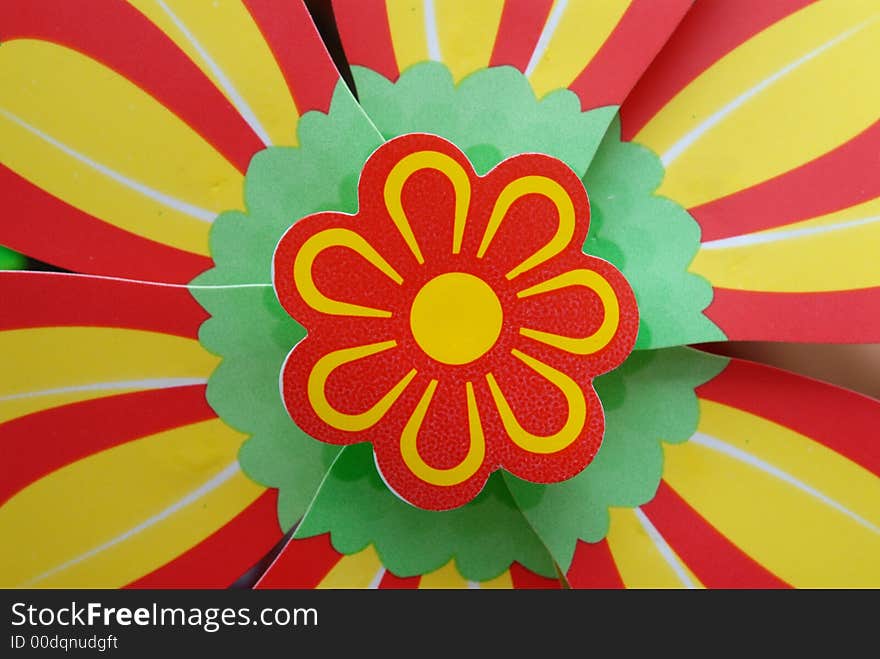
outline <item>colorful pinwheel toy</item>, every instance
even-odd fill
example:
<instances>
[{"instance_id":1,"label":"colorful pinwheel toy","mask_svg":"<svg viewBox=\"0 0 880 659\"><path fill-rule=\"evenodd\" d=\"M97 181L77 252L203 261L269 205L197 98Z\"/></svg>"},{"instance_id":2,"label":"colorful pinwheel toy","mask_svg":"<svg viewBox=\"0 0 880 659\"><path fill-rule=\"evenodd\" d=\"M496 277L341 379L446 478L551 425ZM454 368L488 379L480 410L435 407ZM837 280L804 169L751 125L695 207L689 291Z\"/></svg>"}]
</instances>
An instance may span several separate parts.
<instances>
[{"instance_id":1,"label":"colorful pinwheel toy","mask_svg":"<svg viewBox=\"0 0 880 659\"><path fill-rule=\"evenodd\" d=\"M297 0L5 0L0 6L0 244L70 272L0 272L0 502L0 584L15 587L227 587L284 544L256 581L258 587L880 587L880 402L817 381L688 346L727 340L859 343L880 342L880 4L875 0L399 0L337 0L331 8L354 85L343 82L305 6Z\"/></svg>"}]
</instances>

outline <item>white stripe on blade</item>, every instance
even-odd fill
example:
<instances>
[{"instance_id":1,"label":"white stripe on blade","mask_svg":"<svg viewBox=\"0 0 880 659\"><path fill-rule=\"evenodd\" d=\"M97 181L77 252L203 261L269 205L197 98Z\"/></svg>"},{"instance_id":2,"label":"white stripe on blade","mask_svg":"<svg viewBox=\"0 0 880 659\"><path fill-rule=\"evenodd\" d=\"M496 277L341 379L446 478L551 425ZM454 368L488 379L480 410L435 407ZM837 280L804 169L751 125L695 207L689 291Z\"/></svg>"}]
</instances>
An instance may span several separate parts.
<instances>
[{"instance_id":1,"label":"white stripe on blade","mask_svg":"<svg viewBox=\"0 0 880 659\"><path fill-rule=\"evenodd\" d=\"M525 71L526 77L531 76L545 54L551 40L561 21L563 13L567 7L568 0L556 0L552 10L543 28Z\"/></svg>"},{"instance_id":2,"label":"white stripe on blade","mask_svg":"<svg viewBox=\"0 0 880 659\"><path fill-rule=\"evenodd\" d=\"M386 567L380 567L372 579L368 586L368 589L378 589L380 584L386 573Z\"/></svg>"},{"instance_id":3,"label":"white stripe on blade","mask_svg":"<svg viewBox=\"0 0 880 659\"><path fill-rule=\"evenodd\" d=\"M672 569L682 584L689 589L695 589L698 587L689 576L677 557L662 535L656 528L640 508L635 508L634 511L640 523L650 539L664 560Z\"/></svg>"},{"instance_id":4,"label":"white stripe on blade","mask_svg":"<svg viewBox=\"0 0 880 659\"><path fill-rule=\"evenodd\" d=\"M272 145L271 139L250 107L234 86L231 81L199 42L195 36L163 0L157 0L158 4L190 43L217 79L221 87L239 113L267 147Z\"/></svg>"},{"instance_id":5,"label":"white stripe on blade","mask_svg":"<svg viewBox=\"0 0 880 659\"><path fill-rule=\"evenodd\" d=\"M756 468L802 491L850 518L876 534L880 534L880 528L826 495L784 471L738 448L709 435L697 431L689 441L704 446Z\"/></svg>"},{"instance_id":6,"label":"white stripe on blade","mask_svg":"<svg viewBox=\"0 0 880 659\"><path fill-rule=\"evenodd\" d=\"M150 518L125 532L98 546L39 575L22 585L26 587L35 584L93 557L102 552L130 539L139 533L163 521L187 506L195 502L214 491L239 473L240 469L237 460L198 488Z\"/></svg>"},{"instance_id":7,"label":"white stripe on blade","mask_svg":"<svg viewBox=\"0 0 880 659\"><path fill-rule=\"evenodd\" d=\"M429 58L434 61L442 61L442 55L439 42L439 35L436 20L436 13L433 0L423 0L424 14L425 32Z\"/></svg>"},{"instance_id":8,"label":"white stripe on blade","mask_svg":"<svg viewBox=\"0 0 880 659\"><path fill-rule=\"evenodd\" d=\"M151 199L177 211L205 222L213 222L217 213L180 200L154 189L124 175L78 152L6 110L0 109L0 115L8 119L64 153L109 178Z\"/></svg>"},{"instance_id":9,"label":"white stripe on blade","mask_svg":"<svg viewBox=\"0 0 880 659\"><path fill-rule=\"evenodd\" d=\"M156 378L154 379L102 382L85 384L19 393L10 395L0 396L0 402L68 393L92 391L135 390L147 390L171 388L203 384L208 383L206 378Z\"/></svg>"},{"instance_id":10,"label":"white stripe on blade","mask_svg":"<svg viewBox=\"0 0 880 659\"><path fill-rule=\"evenodd\" d=\"M784 77L806 63L859 32L878 19L874 18L846 31L797 59L744 92L710 116L681 138L666 151L661 158L663 165L667 167L680 156L706 133L750 100L770 87Z\"/></svg>"},{"instance_id":11,"label":"white stripe on blade","mask_svg":"<svg viewBox=\"0 0 880 659\"><path fill-rule=\"evenodd\" d=\"M806 227L796 229L776 231L771 233L757 233L745 234L706 242L701 244L701 249L712 250L727 249L789 240L834 232L871 224L880 220L880 216L877 216L846 221L822 226Z\"/></svg>"}]
</instances>

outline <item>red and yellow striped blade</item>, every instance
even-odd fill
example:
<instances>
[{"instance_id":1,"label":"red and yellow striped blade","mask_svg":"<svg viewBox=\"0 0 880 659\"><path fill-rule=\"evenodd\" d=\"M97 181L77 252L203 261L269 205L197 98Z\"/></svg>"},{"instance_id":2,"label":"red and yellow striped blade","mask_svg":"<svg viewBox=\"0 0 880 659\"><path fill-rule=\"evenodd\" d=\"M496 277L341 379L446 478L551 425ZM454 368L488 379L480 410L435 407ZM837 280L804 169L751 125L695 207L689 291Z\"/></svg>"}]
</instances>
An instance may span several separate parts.
<instances>
[{"instance_id":1,"label":"red and yellow striped blade","mask_svg":"<svg viewBox=\"0 0 880 659\"><path fill-rule=\"evenodd\" d=\"M339 77L302 2L232 1L201 3L150 0L110 3L99 0L73 0L63 3L11 0L0 7L0 159L0 184L10 220L0 224L0 242L46 261L77 271L183 283L210 266L207 232L219 211L241 208L243 176L252 155L266 145L295 145L297 118L307 110L327 110Z\"/></svg>"},{"instance_id":2,"label":"red and yellow striped blade","mask_svg":"<svg viewBox=\"0 0 880 659\"><path fill-rule=\"evenodd\" d=\"M364 1L334 0L334 11L346 53L352 64L368 67L393 80L411 65L428 60L445 62L457 82L474 71L490 66L512 65L526 74L539 98L556 89L568 88L577 93L585 110L620 103L691 5L690 0L609 0L597 3L586 0L492 0L477 3L458 0L372 0Z\"/></svg>"},{"instance_id":3,"label":"red and yellow striped blade","mask_svg":"<svg viewBox=\"0 0 880 659\"><path fill-rule=\"evenodd\" d=\"M880 146L880 80L875 63L880 55L880 5L870 0L837 3L788 0L777 2L725 0L696 4L621 108L624 137L644 144L660 155L667 172L658 193L672 198L690 210L702 228L702 247L690 267L716 288L715 300L706 313L733 340L753 339L816 342L875 342L880 340L880 269L876 265L880 242L880 177L876 177L876 155Z\"/></svg>"},{"instance_id":4,"label":"red and yellow striped blade","mask_svg":"<svg viewBox=\"0 0 880 659\"><path fill-rule=\"evenodd\" d=\"M385 568L372 545L355 554L343 555L333 548L328 533L305 539L291 539L255 586L262 589L277 588L405 589L426 588L455 589L464 588L553 589L561 587L559 581L538 576L516 563L512 564L508 570L492 580L480 582L468 581L459 574L453 560L438 570L424 575L411 577L398 577Z\"/></svg>"},{"instance_id":5,"label":"red and yellow striped blade","mask_svg":"<svg viewBox=\"0 0 880 659\"><path fill-rule=\"evenodd\" d=\"M608 539L596 544L579 543L568 577L574 587L711 587L715 588L874 587L880 584L880 446L875 440L880 419L880 404L873 399L769 367L735 360L717 377L698 389L701 415L697 433L686 444L666 445L663 480L653 501L637 509L612 509Z\"/></svg>"},{"instance_id":6,"label":"red and yellow striped blade","mask_svg":"<svg viewBox=\"0 0 880 659\"><path fill-rule=\"evenodd\" d=\"M236 455L244 438L218 419L205 400L205 383L217 360L202 349L195 337L204 313L183 288L64 274L0 272L0 296L10 304L0 320L0 354L5 375L0 390L0 534L18 539L0 549L0 583L7 587L118 587L133 583L152 587L227 586L240 576L280 538L273 495L248 480L239 469Z\"/></svg>"},{"instance_id":7,"label":"red and yellow striped blade","mask_svg":"<svg viewBox=\"0 0 880 659\"><path fill-rule=\"evenodd\" d=\"M63 405L128 392L204 385L218 361L197 342L198 327L205 315L186 289L182 288L68 274L20 272L1 272L0 291L8 306L0 320L0 351L6 376L0 384L0 423Z\"/></svg>"}]
</instances>

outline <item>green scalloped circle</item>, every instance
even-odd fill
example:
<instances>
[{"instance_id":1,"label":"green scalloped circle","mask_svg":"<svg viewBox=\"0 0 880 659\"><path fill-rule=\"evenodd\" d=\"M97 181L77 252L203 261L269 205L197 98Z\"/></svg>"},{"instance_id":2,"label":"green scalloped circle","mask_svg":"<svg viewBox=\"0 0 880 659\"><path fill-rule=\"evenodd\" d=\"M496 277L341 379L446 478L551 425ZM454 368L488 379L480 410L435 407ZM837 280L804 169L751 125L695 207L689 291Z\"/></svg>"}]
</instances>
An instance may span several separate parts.
<instances>
[{"instance_id":1,"label":"green scalloped circle","mask_svg":"<svg viewBox=\"0 0 880 659\"><path fill-rule=\"evenodd\" d=\"M210 250L216 266L191 281L190 291L211 316L200 328L199 340L205 348L223 359L208 381L207 402L228 425L250 436L238 454L243 471L257 483L279 489L278 515L282 528L288 530L302 517L340 448L316 441L294 425L282 403L278 382L282 365L291 348L305 336L305 330L282 309L270 284L273 250L285 231L299 218L323 210L356 211L357 181L363 163L383 141L341 83L333 95L329 115L311 111L300 118L298 129L299 147L270 147L253 156L243 184L246 212L230 211L217 216L210 234Z\"/></svg>"},{"instance_id":2,"label":"green scalloped circle","mask_svg":"<svg viewBox=\"0 0 880 659\"><path fill-rule=\"evenodd\" d=\"M614 126L615 107L582 112L576 95L564 89L536 99L525 76L508 66L477 72L455 85L443 64L429 63L414 66L393 83L368 70L354 67L360 103L374 123L369 123L342 83L337 87L328 114L308 113L298 122L299 147L270 147L254 156L245 178L245 212L225 212L215 220L210 244L215 266L192 281L192 294L212 316L203 324L198 338L207 349L223 358L208 382L208 401L225 422L249 436L238 455L244 472L258 483L279 489L279 520L285 530L304 517L297 536L330 532L335 548L349 554L373 543L387 568L399 575L424 574L455 558L459 571L468 579L483 580L499 575L515 560L539 574L554 575L554 561L565 569L574 540L604 536L608 522L602 516L608 505L637 505L656 489L662 463L656 457L660 439L669 430L648 414L638 416L654 446L648 459L633 459L632 451L613 451L632 432L609 422L602 452L589 469L589 483L598 483L588 505L566 515L565 506L578 506L578 500L562 495L570 485L532 486L498 474L476 500L458 510L439 513L417 510L400 501L381 484L367 446L340 448L315 441L297 428L287 414L278 391L278 375L287 354L305 332L279 305L270 284L272 254L280 237L296 219L321 210L356 212L358 176L365 160L386 138L409 132L433 132L457 143L482 174L509 155L538 151L562 159L585 179L594 214L586 250L614 262L633 283L646 329L638 348L683 343L701 334L721 339L702 314L708 284L685 271L700 241L694 220L677 205L652 195L663 176L658 158L648 150L621 142ZM596 384L611 419L612 402L658 405L678 416L677 437L686 439L696 427L694 387L710 377L710 368L699 368L676 387ZM650 358L634 357L605 383L618 377L662 379L662 372L639 365ZM666 294L654 302L657 275L674 284L688 283L687 294ZM662 233L649 228L658 214L676 226ZM628 478L615 490L615 477L623 468ZM685 320L672 325L663 318L670 312ZM642 244L646 235L655 243L650 254Z\"/></svg>"}]
</instances>

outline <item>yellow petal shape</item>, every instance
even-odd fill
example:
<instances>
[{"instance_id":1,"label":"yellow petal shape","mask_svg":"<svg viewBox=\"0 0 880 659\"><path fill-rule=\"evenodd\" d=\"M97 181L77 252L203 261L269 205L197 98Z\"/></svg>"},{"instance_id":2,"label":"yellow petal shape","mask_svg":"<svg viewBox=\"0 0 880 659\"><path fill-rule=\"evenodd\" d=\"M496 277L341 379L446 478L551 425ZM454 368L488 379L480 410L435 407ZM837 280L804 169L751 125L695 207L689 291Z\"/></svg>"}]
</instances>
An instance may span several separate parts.
<instances>
[{"instance_id":1,"label":"yellow petal shape","mask_svg":"<svg viewBox=\"0 0 880 659\"><path fill-rule=\"evenodd\" d=\"M9 587L120 587L164 565L210 535L249 505L265 490L240 473L236 456L244 437L216 419L152 435L93 455L58 470L20 491L0 509L0 535L15 542L4 542L0 550L0 584Z\"/></svg>"},{"instance_id":2,"label":"yellow petal shape","mask_svg":"<svg viewBox=\"0 0 880 659\"><path fill-rule=\"evenodd\" d=\"M492 373L487 373L485 377L505 430L512 442L525 451L541 455L556 453L570 446L580 435L588 420L588 411L583 392L578 383L566 374L557 370L517 349L512 349L511 354L556 387L565 397L567 405L567 415L565 423L557 432L544 436L536 435L524 429L511 408Z\"/></svg>"},{"instance_id":3,"label":"yellow petal shape","mask_svg":"<svg viewBox=\"0 0 880 659\"><path fill-rule=\"evenodd\" d=\"M329 248L344 247L354 252L398 284L403 282L402 278L375 248L360 235L348 229L338 227L325 229L309 237L299 249L294 260L293 272L296 288L305 303L315 310L330 315L343 315L388 318L392 316L391 312L332 299L323 294L318 288L313 278L313 265L318 256Z\"/></svg>"},{"instance_id":4,"label":"yellow petal shape","mask_svg":"<svg viewBox=\"0 0 880 659\"><path fill-rule=\"evenodd\" d=\"M73 50L47 42L23 39L4 43L0 55L0 161L37 186L77 208L129 232L191 252L207 255L209 223L222 210L242 207L242 175L190 127L144 91L114 71Z\"/></svg>"},{"instance_id":5,"label":"yellow petal shape","mask_svg":"<svg viewBox=\"0 0 880 659\"><path fill-rule=\"evenodd\" d=\"M345 413L338 410L327 400L325 389L326 383L333 371L344 365L394 348L397 344L394 340L337 350L324 355L314 364L308 378L307 387L309 401L316 415L324 422L336 429L352 432L358 432L370 428L379 422L401 395L418 372L413 368L405 375L369 409L359 413Z\"/></svg>"},{"instance_id":6,"label":"yellow petal shape","mask_svg":"<svg viewBox=\"0 0 880 659\"><path fill-rule=\"evenodd\" d=\"M608 281L597 272L586 269L568 270L562 274L518 292L516 297L521 298L538 295L572 286L580 286L592 291L598 295L603 306L604 316L601 325L589 336L576 338L527 328L520 328L520 334L529 338L577 355L588 355L599 351L610 343L619 327L620 315L619 303L616 293Z\"/></svg>"},{"instance_id":7,"label":"yellow petal shape","mask_svg":"<svg viewBox=\"0 0 880 659\"><path fill-rule=\"evenodd\" d=\"M440 469L430 466L421 456L418 449L418 434L437 386L437 380L431 380L417 405L402 431L400 442L400 451L404 462L413 474L426 483L448 487L464 482L476 473L483 464L485 457L485 440L472 383L465 382L468 414L469 449L467 453L460 463L450 468Z\"/></svg>"}]
</instances>

